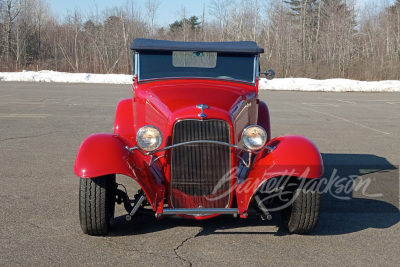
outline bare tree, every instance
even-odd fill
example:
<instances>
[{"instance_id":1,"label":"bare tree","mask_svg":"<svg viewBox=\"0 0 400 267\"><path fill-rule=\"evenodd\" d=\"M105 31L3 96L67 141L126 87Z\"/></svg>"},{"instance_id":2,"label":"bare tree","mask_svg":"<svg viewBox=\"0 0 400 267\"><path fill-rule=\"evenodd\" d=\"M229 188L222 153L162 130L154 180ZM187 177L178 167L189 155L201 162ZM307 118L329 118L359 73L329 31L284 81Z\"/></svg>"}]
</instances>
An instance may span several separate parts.
<instances>
[{"instance_id":1,"label":"bare tree","mask_svg":"<svg viewBox=\"0 0 400 267\"><path fill-rule=\"evenodd\" d=\"M225 30L228 23L228 16L230 7L232 3L232 1L226 0L212 0L210 3L210 7L209 5L211 15L214 16L217 21L217 25L218 25L217 29L220 36L222 36L222 40L226 39L225 38L225 34L226 34Z\"/></svg>"},{"instance_id":2,"label":"bare tree","mask_svg":"<svg viewBox=\"0 0 400 267\"><path fill-rule=\"evenodd\" d=\"M8 61L10 57L10 55L12 51L12 24L13 22L19 14L21 10L21 0L6 0L4 4L2 5L5 5L4 12L5 12L4 16L5 32L5 37L6 41L5 46L4 52L5 50L5 57L6 61Z\"/></svg>"},{"instance_id":3,"label":"bare tree","mask_svg":"<svg viewBox=\"0 0 400 267\"><path fill-rule=\"evenodd\" d=\"M148 0L145 2L145 6L147 10L147 11L150 21L150 35L153 35L154 33L154 23L156 14L159 7L161 3L160 0Z\"/></svg>"},{"instance_id":4,"label":"bare tree","mask_svg":"<svg viewBox=\"0 0 400 267\"><path fill-rule=\"evenodd\" d=\"M342 77L366 80L389 79L400 79L400 0L392 4L370 6L360 12L355 9L353 0L212 0L208 7L204 6L200 18L188 12L183 6L177 14L178 19L167 28L158 28L155 24L156 12L162 1L150 0L146 1L144 17L136 0L126 0L124 5L100 10L95 7L88 16L77 10L69 14L62 20L54 20L45 0L0 0L0 65L3 70L38 69L53 69L63 71L113 73L130 73L131 65L129 45L134 38L151 36L153 38L190 41L228 41L253 40L266 49L262 59L262 68L274 67L280 77L299 77L322 78Z\"/></svg>"}]
</instances>

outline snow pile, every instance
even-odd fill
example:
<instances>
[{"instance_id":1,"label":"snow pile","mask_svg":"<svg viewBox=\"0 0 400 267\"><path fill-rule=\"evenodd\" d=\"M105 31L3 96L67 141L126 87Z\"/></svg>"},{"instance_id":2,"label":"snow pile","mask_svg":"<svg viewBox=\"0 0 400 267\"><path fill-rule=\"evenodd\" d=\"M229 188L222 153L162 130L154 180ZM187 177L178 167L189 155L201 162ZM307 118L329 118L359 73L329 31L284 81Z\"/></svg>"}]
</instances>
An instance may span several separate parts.
<instances>
[{"instance_id":1,"label":"snow pile","mask_svg":"<svg viewBox=\"0 0 400 267\"><path fill-rule=\"evenodd\" d=\"M387 81L369 82L345 79L338 79L318 80L303 78L276 78L272 80L266 80L265 78L261 78L259 85L260 90L275 90L298 91L317 91L340 92L360 91L367 92L400 92L400 80ZM92 83L115 84L132 84L132 75L116 74L100 74L78 73L70 73L50 71L41 71L37 72L27 71L21 72L0 72L0 81L14 81L37 82L81 83Z\"/></svg>"},{"instance_id":2,"label":"snow pile","mask_svg":"<svg viewBox=\"0 0 400 267\"><path fill-rule=\"evenodd\" d=\"M44 70L37 72L30 71L16 72L0 72L0 81L13 81L36 82L47 82L70 83L92 83L115 84L132 84L132 75L116 74L100 74L78 73L73 73L59 72Z\"/></svg>"},{"instance_id":3,"label":"snow pile","mask_svg":"<svg viewBox=\"0 0 400 267\"><path fill-rule=\"evenodd\" d=\"M317 91L340 92L360 91L365 92L400 92L400 80L392 80L372 82L344 79L335 79L319 80L303 78L278 78L271 80L267 80L264 78L262 78L259 83L259 88L267 90L278 90L301 91Z\"/></svg>"}]
</instances>

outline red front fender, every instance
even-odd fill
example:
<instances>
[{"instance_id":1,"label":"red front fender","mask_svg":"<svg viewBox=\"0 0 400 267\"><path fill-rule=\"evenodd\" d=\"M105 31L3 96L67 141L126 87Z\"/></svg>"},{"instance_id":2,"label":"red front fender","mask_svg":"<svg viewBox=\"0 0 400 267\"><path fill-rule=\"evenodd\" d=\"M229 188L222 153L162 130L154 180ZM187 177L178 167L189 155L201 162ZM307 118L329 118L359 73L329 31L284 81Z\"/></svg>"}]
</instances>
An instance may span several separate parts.
<instances>
[{"instance_id":1,"label":"red front fender","mask_svg":"<svg viewBox=\"0 0 400 267\"><path fill-rule=\"evenodd\" d=\"M323 174L324 169L321 156L315 145L308 139L302 136L294 135L288 135L275 138L268 142L267 146L277 146L270 154L266 149L262 154L258 156L248 175L247 179L236 187L236 193L238 204L239 213L245 213L248 208L251 198L260 186L267 180L274 177L287 176L307 178L320 178Z\"/></svg>"},{"instance_id":2,"label":"red front fender","mask_svg":"<svg viewBox=\"0 0 400 267\"><path fill-rule=\"evenodd\" d=\"M103 133L97 133L89 136L84 140L79 149L75 160L74 171L76 175L82 178L91 178L115 173L133 176L134 174L128 163L129 161L129 152L125 147L129 141L115 134Z\"/></svg>"},{"instance_id":3,"label":"red front fender","mask_svg":"<svg viewBox=\"0 0 400 267\"><path fill-rule=\"evenodd\" d=\"M129 176L136 180L143 190L155 211L159 203L163 202L165 187L154 177L152 172L146 161L144 156L139 153L133 155L125 148L132 145L127 138L114 134L106 133L97 133L89 136L84 140L79 149L75 160L74 169L75 174L82 178L90 178L102 176L109 174L121 174Z\"/></svg>"}]
</instances>

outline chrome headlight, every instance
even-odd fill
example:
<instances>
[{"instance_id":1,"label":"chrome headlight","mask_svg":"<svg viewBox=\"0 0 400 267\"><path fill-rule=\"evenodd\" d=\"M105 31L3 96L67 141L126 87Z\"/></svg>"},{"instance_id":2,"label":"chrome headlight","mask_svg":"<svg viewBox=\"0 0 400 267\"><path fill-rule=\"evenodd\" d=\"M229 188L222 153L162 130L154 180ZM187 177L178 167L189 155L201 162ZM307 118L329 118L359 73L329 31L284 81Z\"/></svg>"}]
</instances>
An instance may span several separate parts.
<instances>
[{"instance_id":1,"label":"chrome headlight","mask_svg":"<svg viewBox=\"0 0 400 267\"><path fill-rule=\"evenodd\" d=\"M150 152L148 151L153 151L157 149L161 145L162 141L162 135L160 131L157 127L149 125L150 126L145 126L139 129L137 133L136 140L139 147L144 150Z\"/></svg>"},{"instance_id":2,"label":"chrome headlight","mask_svg":"<svg viewBox=\"0 0 400 267\"><path fill-rule=\"evenodd\" d=\"M242 136L242 140L247 149L253 150L257 150L260 149L265 145L267 138L267 134L265 130L260 126L256 125L250 125L243 130Z\"/></svg>"}]
</instances>

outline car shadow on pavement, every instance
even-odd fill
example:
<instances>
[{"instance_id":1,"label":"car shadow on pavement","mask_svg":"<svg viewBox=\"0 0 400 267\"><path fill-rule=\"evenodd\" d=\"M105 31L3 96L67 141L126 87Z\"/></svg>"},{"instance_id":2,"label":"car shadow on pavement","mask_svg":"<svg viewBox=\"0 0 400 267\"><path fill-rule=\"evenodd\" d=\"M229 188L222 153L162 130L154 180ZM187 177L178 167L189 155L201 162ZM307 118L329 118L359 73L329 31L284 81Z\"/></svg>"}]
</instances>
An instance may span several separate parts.
<instances>
[{"instance_id":1,"label":"car shadow on pavement","mask_svg":"<svg viewBox=\"0 0 400 267\"><path fill-rule=\"evenodd\" d=\"M378 156L365 154L339 154L326 153L322 154L325 170L323 177L324 183L320 190L322 191L321 212L319 222L312 235L339 235L357 232L370 228L376 228L381 229L388 228L400 222L399 203L399 167L393 165L384 158ZM279 212L273 212L271 221L264 221L255 215L249 215L248 219L233 218L227 215L222 215L211 219L199 221L177 217L166 217L160 220L153 217L140 215L133 218L132 222L127 222L124 215L115 218L115 226L111 236L138 235L164 231L178 227L201 227L200 231L196 236L214 235L269 234L277 236L290 234L282 224Z\"/></svg>"},{"instance_id":2,"label":"car shadow on pavement","mask_svg":"<svg viewBox=\"0 0 400 267\"><path fill-rule=\"evenodd\" d=\"M376 228L383 229L388 228L400 222L399 203L399 168L390 163L386 158L368 154L342 154L324 153L322 156L324 162L325 170L323 177L327 183L321 188L322 194L320 222L312 235L335 235L346 234L361 231L370 228Z\"/></svg>"},{"instance_id":3,"label":"car shadow on pavement","mask_svg":"<svg viewBox=\"0 0 400 267\"><path fill-rule=\"evenodd\" d=\"M182 227L187 228L200 228L199 233L195 236L216 235L256 235L260 234L279 235L283 235L279 227L280 221L279 215L268 221L261 220L260 217L254 215L246 219L234 218L232 216L224 215L209 219L200 221L191 219L181 218L177 216L167 217L161 219L157 219L153 217L143 216L139 215L130 222L125 221L125 216L120 216L115 219L115 226L112 233L109 235L114 236L140 235L170 230L170 229Z\"/></svg>"}]
</instances>

